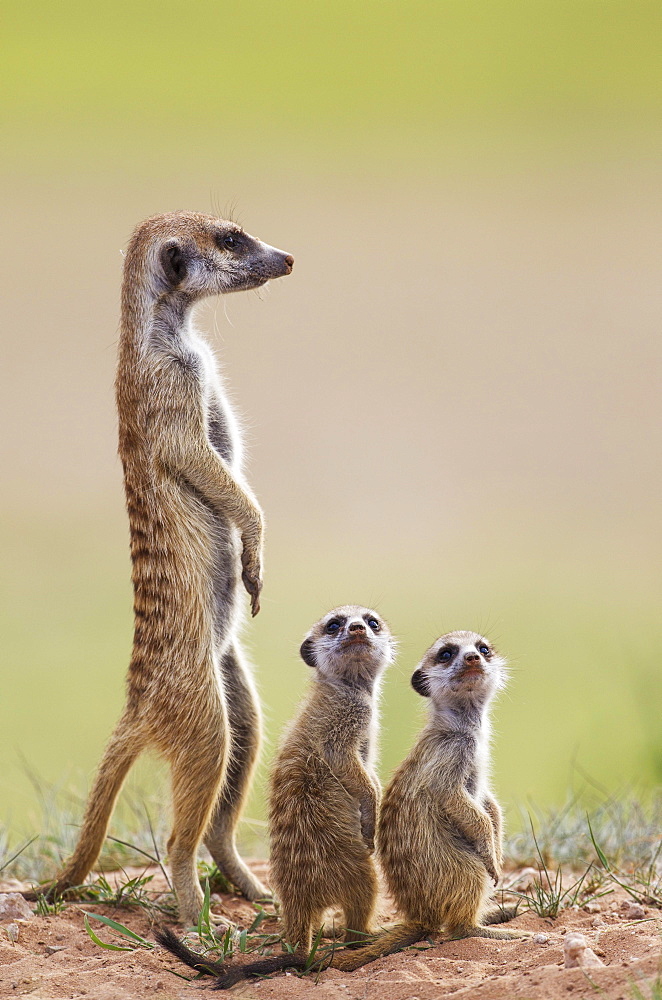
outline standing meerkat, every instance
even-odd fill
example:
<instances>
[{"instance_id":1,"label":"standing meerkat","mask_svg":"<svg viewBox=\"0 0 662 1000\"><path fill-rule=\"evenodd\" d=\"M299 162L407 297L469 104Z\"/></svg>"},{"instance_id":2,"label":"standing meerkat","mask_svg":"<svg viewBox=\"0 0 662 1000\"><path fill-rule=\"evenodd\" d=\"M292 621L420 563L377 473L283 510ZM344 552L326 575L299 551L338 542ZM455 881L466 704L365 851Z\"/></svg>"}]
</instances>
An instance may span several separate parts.
<instances>
[{"instance_id":1,"label":"standing meerkat","mask_svg":"<svg viewBox=\"0 0 662 1000\"><path fill-rule=\"evenodd\" d=\"M328 613L311 628L300 649L303 660L316 671L313 684L286 735L272 769L270 787L270 866L272 887L280 901L284 938L295 950L294 954L266 958L248 966L227 968L223 963L212 963L184 947L170 930L156 935L162 944L186 963L222 975L219 984L225 987L249 975L263 975L291 966L305 967L311 948L313 932L320 926L325 908L339 905L344 911L347 942L361 941L370 931L378 889L373 853L380 787L374 770L377 690L383 670L393 660L394 644L389 628L373 610L358 606L343 606Z\"/></svg>"},{"instance_id":2,"label":"standing meerkat","mask_svg":"<svg viewBox=\"0 0 662 1000\"><path fill-rule=\"evenodd\" d=\"M259 708L251 677L237 642L242 581L250 596L253 616L258 612L262 577L262 514L241 473L241 440L210 349L192 326L192 307L205 296L255 288L292 271L293 257L248 235L235 223L196 213L178 212L149 218L134 230L125 257L116 393L119 419L119 453L122 461L130 528L135 627L125 709L100 763L74 854L49 891L59 893L84 881L98 857L116 798L130 766L145 747L155 747L171 765L174 824L167 848L182 922L195 923L203 900L196 869L197 848L203 839L219 869L249 900L264 896L265 890L237 854L233 834L256 760L260 729Z\"/></svg>"}]
</instances>

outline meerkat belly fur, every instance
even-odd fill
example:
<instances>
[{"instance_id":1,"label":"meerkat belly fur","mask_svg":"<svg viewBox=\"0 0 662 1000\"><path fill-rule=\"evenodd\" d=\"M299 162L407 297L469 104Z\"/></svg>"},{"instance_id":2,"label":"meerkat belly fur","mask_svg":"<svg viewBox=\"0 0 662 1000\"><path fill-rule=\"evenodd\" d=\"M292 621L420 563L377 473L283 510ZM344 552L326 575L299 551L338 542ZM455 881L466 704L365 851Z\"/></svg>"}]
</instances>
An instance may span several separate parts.
<instances>
[{"instance_id":1,"label":"meerkat belly fur","mask_svg":"<svg viewBox=\"0 0 662 1000\"><path fill-rule=\"evenodd\" d=\"M125 709L103 758L90 796L76 850L50 892L59 892L83 882L98 856L117 794L134 759L151 744L171 763L174 821L168 851L182 921L195 923L203 899L196 872L196 851L202 837L221 871L251 900L266 892L240 859L234 846L234 829L252 774L259 742L259 708L250 675L237 642L242 581L250 596L253 615L258 612L262 575L262 514L241 473L241 441L210 350L191 325L192 306L205 296L252 288L291 272L294 258L247 235L234 223L195 213L179 212L150 218L136 228L126 251L116 392L119 418L119 450L123 465L130 527L135 626Z\"/></svg>"},{"instance_id":2,"label":"meerkat belly fur","mask_svg":"<svg viewBox=\"0 0 662 1000\"><path fill-rule=\"evenodd\" d=\"M459 631L441 636L426 653L411 678L415 691L431 700L429 720L410 753L396 771L385 792L380 813L377 838L378 855L386 884L405 920L353 955L347 955L342 967L349 971L443 929L451 938L474 936L509 939L527 936L525 932L488 926L514 917L517 908L490 907L490 899L502 869L502 834L501 811L489 787L489 704L495 693L505 685L505 661L485 638L473 632Z\"/></svg>"},{"instance_id":3,"label":"meerkat belly fur","mask_svg":"<svg viewBox=\"0 0 662 1000\"><path fill-rule=\"evenodd\" d=\"M393 657L394 645L389 629L375 612L359 606L344 606L329 613L312 627L301 647L302 659L316 671L313 684L286 736L272 768L270 788L270 865L272 886L280 900L284 937L296 952L236 967L214 964L185 948L171 932L160 932L158 940L189 965L220 973L218 988L225 988L250 975L263 975L288 967L305 967L311 948L312 938L321 923L324 909L339 905L344 912L347 942L362 941L370 931L377 897L377 877L372 855L380 791L374 769L377 693L381 674Z\"/></svg>"}]
</instances>

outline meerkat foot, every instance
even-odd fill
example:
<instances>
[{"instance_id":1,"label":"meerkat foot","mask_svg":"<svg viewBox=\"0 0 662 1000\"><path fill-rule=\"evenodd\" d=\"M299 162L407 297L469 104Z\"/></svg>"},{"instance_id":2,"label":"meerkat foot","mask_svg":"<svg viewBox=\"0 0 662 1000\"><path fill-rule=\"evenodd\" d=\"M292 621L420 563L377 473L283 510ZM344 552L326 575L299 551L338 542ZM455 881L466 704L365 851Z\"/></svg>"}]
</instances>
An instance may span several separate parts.
<instances>
[{"instance_id":1,"label":"meerkat foot","mask_svg":"<svg viewBox=\"0 0 662 1000\"><path fill-rule=\"evenodd\" d=\"M522 930L509 930L479 925L470 927L449 929L449 940L456 940L471 937L478 937L501 940L513 940L523 938L531 937L531 932Z\"/></svg>"},{"instance_id":2,"label":"meerkat foot","mask_svg":"<svg viewBox=\"0 0 662 1000\"><path fill-rule=\"evenodd\" d=\"M250 902L274 902L273 893L257 878L239 858L235 857L232 863L218 865L220 871L242 896Z\"/></svg>"},{"instance_id":3,"label":"meerkat foot","mask_svg":"<svg viewBox=\"0 0 662 1000\"><path fill-rule=\"evenodd\" d=\"M242 878L241 883L236 886L245 898L250 902L264 901L265 902L273 902L274 897L270 890L265 887L258 879L251 875L250 877Z\"/></svg>"},{"instance_id":4,"label":"meerkat foot","mask_svg":"<svg viewBox=\"0 0 662 1000\"><path fill-rule=\"evenodd\" d=\"M333 939L341 939L345 933L345 923L344 914L339 910L334 910L330 909L324 914L322 930L322 937Z\"/></svg>"},{"instance_id":5,"label":"meerkat foot","mask_svg":"<svg viewBox=\"0 0 662 1000\"><path fill-rule=\"evenodd\" d=\"M516 903L515 905L502 906L498 905L492 908L482 916L482 925L490 925L504 923L514 919L518 914L519 907Z\"/></svg>"}]
</instances>

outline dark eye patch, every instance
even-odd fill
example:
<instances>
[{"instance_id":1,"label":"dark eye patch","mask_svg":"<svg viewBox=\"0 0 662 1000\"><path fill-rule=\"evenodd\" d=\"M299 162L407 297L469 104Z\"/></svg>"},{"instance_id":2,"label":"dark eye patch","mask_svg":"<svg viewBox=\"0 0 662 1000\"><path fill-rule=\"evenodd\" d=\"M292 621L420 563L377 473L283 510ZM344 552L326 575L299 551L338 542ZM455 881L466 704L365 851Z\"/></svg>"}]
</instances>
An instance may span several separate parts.
<instances>
[{"instance_id":1,"label":"dark eye patch","mask_svg":"<svg viewBox=\"0 0 662 1000\"><path fill-rule=\"evenodd\" d=\"M220 249L236 253L241 252L245 246L245 241L242 233L233 231L229 232L219 232L215 234L215 242Z\"/></svg>"},{"instance_id":2,"label":"dark eye patch","mask_svg":"<svg viewBox=\"0 0 662 1000\"><path fill-rule=\"evenodd\" d=\"M336 634L346 622L346 618L333 618L326 624L325 629L326 633L332 635Z\"/></svg>"},{"instance_id":3,"label":"dark eye patch","mask_svg":"<svg viewBox=\"0 0 662 1000\"><path fill-rule=\"evenodd\" d=\"M436 662L444 664L450 664L455 658L459 650L458 646L454 644L446 644L439 649L436 655L435 660Z\"/></svg>"}]
</instances>

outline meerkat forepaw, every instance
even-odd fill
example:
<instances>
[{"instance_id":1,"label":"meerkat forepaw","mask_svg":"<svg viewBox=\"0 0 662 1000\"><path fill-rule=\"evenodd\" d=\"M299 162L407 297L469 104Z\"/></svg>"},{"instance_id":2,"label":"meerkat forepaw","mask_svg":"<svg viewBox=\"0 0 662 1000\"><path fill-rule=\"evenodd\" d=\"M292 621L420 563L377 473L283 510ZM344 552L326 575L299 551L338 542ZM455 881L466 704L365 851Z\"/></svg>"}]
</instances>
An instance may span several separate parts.
<instances>
[{"instance_id":1,"label":"meerkat forepaw","mask_svg":"<svg viewBox=\"0 0 662 1000\"><path fill-rule=\"evenodd\" d=\"M500 871L498 871L494 861L489 855L481 855L480 859L486 869L487 873L496 886L498 884L500 876Z\"/></svg>"},{"instance_id":2,"label":"meerkat forepaw","mask_svg":"<svg viewBox=\"0 0 662 1000\"><path fill-rule=\"evenodd\" d=\"M262 578L252 576L248 571L244 570L242 577L243 584L251 599L251 613L254 618L260 610L260 594L263 584Z\"/></svg>"}]
</instances>

